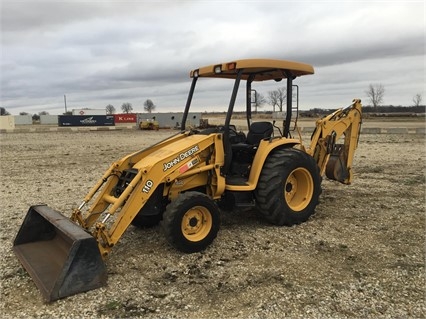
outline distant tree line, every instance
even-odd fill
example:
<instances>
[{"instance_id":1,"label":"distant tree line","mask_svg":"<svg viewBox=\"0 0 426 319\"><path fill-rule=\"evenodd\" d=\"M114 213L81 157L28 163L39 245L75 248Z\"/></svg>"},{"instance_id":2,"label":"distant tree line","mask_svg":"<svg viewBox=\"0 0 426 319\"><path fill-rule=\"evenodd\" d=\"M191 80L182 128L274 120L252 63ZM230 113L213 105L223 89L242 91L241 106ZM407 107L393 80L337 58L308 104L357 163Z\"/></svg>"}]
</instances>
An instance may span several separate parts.
<instances>
[{"instance_id":1,"label":"distant tree line","mask_svg":"<svg viewBox=\"0 0 426 319\"><path fill-rule=\"evenodd\" d=\"M7 110L3 107L0 107L0 116L9 115L10 115L10 113L6 111Z\"/></svg>"},{"instance_id":2,"label":"distant tree line","mask_svg":"<svg viewBox=\"0 0 426 319\"><path fill-rule=\"evenodd\" d=\"M376 106L378 107L370 106L362 106L362 112L366 114L374 114L378 115L383 114L402 114L400 113L409 114L426 114L426 106L396 106L391 105L387 106ZM299 111L300 116L312 117L316 117L326 115L336 110L336 109L313 108L306 111Z\"/></svg>"},{"instance_id":3,"label":"distant tree line","mask_svg":"<svg viewBox=\"0 0 426 319\"><path fill-rule=\"evenodd\" d=\"M425 113L425 107L422 103L422 95L418 93L412 98L412 106L395 106L391 105L385 106L382 105L384 100L385 89L382 84L370 84L365 93L367 97L367 101L372 104L363 106L363 113ZM257 112L258 108L262 108L266 103L271 105L273 108L273 112L277 111L281 112L285 109L287 101L287 92L286 87L282 87L275 90L267 92L267 98L255 90L252 96L252 102L254 107L254 111ZM315 108L300 113L309 116L315 114L326 114L330 112L330 109ZM156 109L156 106L151 99L147 99L143 104L146 112L150 113ZM126 102L121 105L121 109L123 113L131 113L133 110L132 103ZM116 109L112 104L108 104L105 108L107 114L115 114ZM48 113L44 111L33 115L33 120L38 120L40 115L47 115ZM0 107L0 115L11 115L4 107ZM21 112L20 115L29 115L25 112ZM66 115L72 114L71 112L67 112Z\"/></svg>"},{"instance_id":4,"label":"distant tree line","mask_svg":"<svg viewBox=\"0 0 426 319\"><path fill-rule=\"evenodd\" d=\"M24 116L30 115L32 118L32 120L36 121L40 120L40 116L43 115L49 115L49 113L45 111L42 111L37 114L38 113L36 113L32 115L26 112L20 112L19 115ZM5 108L1 107L0 108L0 114L1 116L10 115L10 114Z\"/></svg>"},{"instance_id":5,"label":"distant tree line","mask_svg":"<svg viewBox=\"0 0 426 319\"><path fill-rule=\"evenodd\" d=\"M398 112L421 113L425 113L425 107L422 103L422 98L421 94L414 95L412 102L412 106L405 107L403 106L382 106L384 99L385 89L382 84L370 84L368 88L365 92L368 101L373 106L363 106L363 112L370 113L374 112L377 113L394 113ZM287 91L285 87L281 87L276 90L269 91L266 98L260 93L256 91L252 97L252 101L254 106L255 112L265 104L267 103L273 107L273 112L277 111L281 112L285 109L287 101ZM325 114L330 112L330 109L325 110L325 109L316 108L305 112L309 114Z\"/></svg>"},{"instance_id":6,"label":"distant tree line","mask_svg":"<svg viewBox=\"0 0 426 319\"><path fill-rule=\"evenodd\" d=\"M144 103L144 110L149 113L151 113L156 107L154 103L149 99L147 99ZM133 111L133 107L131 103L127 102L126 102L121 105L121 109L123 113L130 113ZM107 114L115 114L116 110L116 109L112 104L108 104L106 107L106 110Z\"/></svg>"},{"instance_id":7,"label":"distant tree line","mask_svg":"<svg viewBox=\"0 0 426 319\"><path fill-rule=\"evenodd\" d=\"M426 113L426 107L421 105L417 106L397 106L390 105L386 106L379 106L375 108L374 106L363 106L363 112L366 113Z\"/></svg>"},{"instance_id":8,"label":"distant tree line","mask_svg":"<svg viewBox=\"0 0 426 319\"><path fill-rule=\"evenodd\" d=\"M155 110L156 106L151 99L147 99L144 103L144 110L149 113L150 113ZM127 102L126 102L121 105L121 109L123 113L130 113L133 111L133 107L131 103ZM111 115L116 113L116 109L112 104L108 104L105 108L107 114ZM33 114L32 117L33 120L37 121L39 120L41 115L48 115L49 113L45 111L42 111L37 114ZM11 114L3 107L0 107L0 116L9 115ZM19 115L30 115L29 113L25 112L20 112ZM72 115L72 112L67 111L69 112L62 113L65 115Z\"/></svg>"}]
</instances>

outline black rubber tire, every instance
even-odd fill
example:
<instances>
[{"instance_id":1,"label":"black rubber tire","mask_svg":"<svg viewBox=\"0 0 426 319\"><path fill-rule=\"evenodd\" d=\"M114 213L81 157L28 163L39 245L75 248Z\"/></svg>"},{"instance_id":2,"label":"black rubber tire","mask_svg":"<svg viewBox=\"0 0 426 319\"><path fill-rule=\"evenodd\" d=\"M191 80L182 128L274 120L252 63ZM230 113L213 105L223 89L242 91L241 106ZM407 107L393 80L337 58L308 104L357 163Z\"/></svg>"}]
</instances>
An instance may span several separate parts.
<instances>
[{"instance_id":1,"label":"black rubber tire","mask_svg":"<svg viewBox=\"0 0 426 319\"><path fill-rule=\"evenodd\" d=\"M150 228L158 225L162 219L163 213L165 210L167 203L163 197L164 184L162 184L156 188L154 192L150 197L147 202L138 213L131 223L133 226L141 228Z\"/></svg>"},{"instance_id":2,"label":"black rubber tire","mask_svg":"<svg viewBox=\"0 0 426 319\"><path fill-rule=\"evenodd\" d=\"M162 215L161 214L153 215L147 215L149 216L139 214L132 220L131 224L136 227L141 228L150 228L158 225L162 219Z\"/></svg>"},{"instance_id":3,"label":"black rubber tire","mask_svg":"<svg viewBox=\"0 0 426 319\"><path fill-rule=\"evenodd\" d=\"M321 178L318 167L313 157L302 151L292 148L277 150L270 154L266 160L258 181L258 185L255 191L256 202L260 213L271 223L277 225L285 225L289 226L305 222L315 212L315 208L319 202L319 197L321 193Z\"/></svg>"},{"instance_id":4,"label":"black rubber tire","mask_svg":"<svg viewBox=\"0 0 426 319\"><path fill-rule=\"evenodd\" d=\"M174 247L182 252L191 253L202 251L211 244L216 237L220 227L220 216L219 209L215 202L210 197L203 193L191 191L179 195L177 199L171 202L167 207L163 215L162 225L164 230L167 241Z\"/></svg>"}]
</instances>

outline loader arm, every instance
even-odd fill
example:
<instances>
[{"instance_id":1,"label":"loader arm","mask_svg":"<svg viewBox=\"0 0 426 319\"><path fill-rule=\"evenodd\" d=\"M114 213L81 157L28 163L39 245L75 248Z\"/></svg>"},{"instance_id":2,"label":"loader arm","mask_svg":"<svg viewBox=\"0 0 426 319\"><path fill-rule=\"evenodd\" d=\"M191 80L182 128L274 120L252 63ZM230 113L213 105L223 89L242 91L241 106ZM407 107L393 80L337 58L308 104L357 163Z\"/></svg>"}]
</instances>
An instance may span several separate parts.
<instances>
[{"instance_id":1,"label":"loader arm","mask_svg":"<svg viewBox=\"0 0 426 319\"><path fill-rule=\"evenodd\" d=\"M324 118L317 120L315 129L311 138L311 143L307 153L314 157L319 167L321 176L325 173L328 178L339 181L344 184L350 184L353 178L352 165L355 151L357 147L362 120L362 109L361 100L355 99L351 105L345 108L339 109ZM343 143L339 144L337 143L343 135Z\"/></svg>"},{"instance_id":2,"label":"loader arm","mask_svg":"<svg viewBox=\"0 0 426 319\"><path fill-rule=\"evenodd\" d=\"M198 135L192 135L188 132L182 134L186 138L173 137L155 147L129 155L111 165L104 175L88 194L81 205L73 211L71 219L90 232L97 241L101 255L104 259L119 240L132 221L143 208L159 185L164 185L162 196L172 199L179 193L188 189L208 185L206 192L214 198L220 197L225 187L225 178L220 176L220 170L224 160L222 138L222 134ZM90 201L91 205L85 213L82 209ZM210 183L207 183L207 175L210 179Z\"/></svg>"},{"instance_id":3,"label":"loader arm","mask_svg":"<svg viewBox=\"0 0 426 319\"><path fill-rule=\"evenodd\" d=\"M109 205L109 203L105 200L99 200L103 197L98 195L97 200L90 204L92 204L87 215L83 217L82 210L94 197L100 191L104 194L110 194L115 186L120 175L127 169L132 168L134 164L138 162L150 153L155 151L187 136L187 134L180 132L145 149L143 149L128 155L114 162L86 195L79 207L74 209L70 219L79 223L83 228L88 229L94 224ZM134 179L132 186L134 186L136 179Z\"/></svg>"}]
</instances>

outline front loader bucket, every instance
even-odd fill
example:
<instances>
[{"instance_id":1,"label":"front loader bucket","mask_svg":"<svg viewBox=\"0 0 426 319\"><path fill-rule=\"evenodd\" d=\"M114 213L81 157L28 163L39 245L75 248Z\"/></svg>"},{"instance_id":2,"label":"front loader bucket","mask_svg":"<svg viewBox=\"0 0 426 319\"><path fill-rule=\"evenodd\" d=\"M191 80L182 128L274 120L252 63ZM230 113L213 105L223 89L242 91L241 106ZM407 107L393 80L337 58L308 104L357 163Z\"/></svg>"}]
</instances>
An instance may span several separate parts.
<instances>
[{"instance_id":1,"label":"front loader bucket","mask_svg":"<svg viewBox=\"0 0 426 319\"><path fill-rule=\"evenodd\" d=\"M105 266L99 251L96 239L68 218L45 205L30 206L30 208L13 243L13 249L17 257L30 275L46 300L51 301L82 292L94 289L105 285L107 276Z\"/></svg>"}]
</instances>

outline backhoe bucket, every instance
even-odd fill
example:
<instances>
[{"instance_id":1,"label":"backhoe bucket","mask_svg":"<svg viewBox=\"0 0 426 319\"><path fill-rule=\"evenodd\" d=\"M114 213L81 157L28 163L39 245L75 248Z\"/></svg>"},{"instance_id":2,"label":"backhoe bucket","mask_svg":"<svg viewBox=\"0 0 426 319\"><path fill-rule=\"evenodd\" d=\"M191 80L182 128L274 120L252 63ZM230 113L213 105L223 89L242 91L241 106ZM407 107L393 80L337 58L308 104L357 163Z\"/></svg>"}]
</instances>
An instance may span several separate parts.
<instances>
[{"instance_id":1,"label":"backhoe bucket","mask_svg":"<svg viewBox=\"0 0 426 319\"><path fill-rule=\"evenodd\" d=\"M51 301L82 292L94 289L105 285L107 276L105 266L99 251L96 239L68 218L45 205L30 206L30 208L13 243L13 249L17 257L28 272L47 301Z\"/></svg>"}]
</instances>

